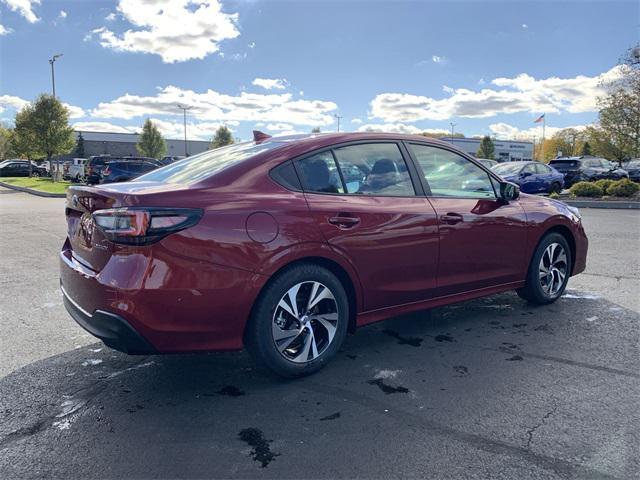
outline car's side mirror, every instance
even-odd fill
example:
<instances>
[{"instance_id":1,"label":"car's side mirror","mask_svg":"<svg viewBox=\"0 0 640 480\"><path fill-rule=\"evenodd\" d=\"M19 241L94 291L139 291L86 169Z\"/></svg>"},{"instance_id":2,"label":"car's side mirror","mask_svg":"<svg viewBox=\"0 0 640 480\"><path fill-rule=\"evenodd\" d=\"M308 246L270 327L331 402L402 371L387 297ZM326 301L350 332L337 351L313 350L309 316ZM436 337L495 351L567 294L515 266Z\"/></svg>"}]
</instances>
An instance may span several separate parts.
<instances>
[{"instance_id":1,"label":"car's side mirror","mask_svg":"<svg viewBox=\"0 0 640 480\"><path fill-rule=\"evenodd\" d=\"M520 191L519 186L515 184L510 182L500 182L500 196L503 201L507 203L516 199L519 198Z\"/></svg>"}]
</instances>

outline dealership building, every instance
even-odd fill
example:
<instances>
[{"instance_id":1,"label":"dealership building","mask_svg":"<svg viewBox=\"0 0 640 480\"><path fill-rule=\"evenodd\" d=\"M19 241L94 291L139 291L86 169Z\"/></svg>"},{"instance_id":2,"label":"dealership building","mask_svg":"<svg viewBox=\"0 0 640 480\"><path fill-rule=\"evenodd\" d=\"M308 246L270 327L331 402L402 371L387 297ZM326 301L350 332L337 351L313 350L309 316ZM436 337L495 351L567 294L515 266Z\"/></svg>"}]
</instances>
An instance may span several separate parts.
<instances>
[{"instance_id":1,"label":"dealership building","mask_svg":"<svg viewBox=\"0 0 640 480\"><path fill-rule=\"evenodd\" d=\"M494 159L501 162L510 161L529 161L533 159L533 142L501 140L492 139L495 148ZM481 142L481 138L474 138L442 137L441 140L448 142L471 155L475 156Z\"/></svg>"},{"instance_id":2,"label":"dealership building","mask_svg":"<svg viewBox=\"0 0 640 480\"><path fill-rule=\"evenodd\" d=\"M75 131L76 140L81 134L84 142L84 158L96 155L127 156L136 156L140 154L137 152L136 145L140 139L140 135L135 133L115 133L107 132ZM185 144L184 140L178 139L165 139L167 147L166 156L185 156ZM209 149L209 141L187 140L187 149L188 155L191 155L203 152ZM60 157L60 159L72 158L78 154L75 151L70 154Z\"/></svg>"}]
</instances>

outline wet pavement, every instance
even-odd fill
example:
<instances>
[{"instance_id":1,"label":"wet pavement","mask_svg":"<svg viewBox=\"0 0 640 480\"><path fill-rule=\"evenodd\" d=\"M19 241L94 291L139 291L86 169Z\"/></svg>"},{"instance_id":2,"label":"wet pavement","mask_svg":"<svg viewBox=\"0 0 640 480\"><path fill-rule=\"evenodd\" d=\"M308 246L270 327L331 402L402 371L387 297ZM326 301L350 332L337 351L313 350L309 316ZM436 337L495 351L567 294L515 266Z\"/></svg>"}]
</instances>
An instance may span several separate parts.
<instances>
[{"instance_id":1,"label":"wet pavement","mask_svg":"<svg viewBox=\"0 0 640 480\"><path fill-rule=\"evenodd\" d=\"M54 267L46 263L37 270L37 245L58 242L59 232L36 224L35 217L48 222L47 204L37 203L26 239L36 257L19 262L3 257L4 289L17 288L11 301L4 295L0 359L6 376L0 378L0 478L342 478L346 477L517 478L638 478L640 474L640 315L633 292L610 301L607 291L597 291L598 271L589 274L554 305L535 308L509 293L394 319L360 329L348 337L339 356L317 375L287 382L256 370L245 353L130 357L111 350L85 336L57 306L41 307L43 295L49 295ZM598 265L606 239L595 233L590 265ZM16 224L2 231L3 241L16 242ZM24 300L22 290L36 304L11 317ZM47 329L58 329L58 336L47 336ZM621 275L637 278L632 270ZM603 268L602 275L616 274Z\"/></svg>"}]
</instances>

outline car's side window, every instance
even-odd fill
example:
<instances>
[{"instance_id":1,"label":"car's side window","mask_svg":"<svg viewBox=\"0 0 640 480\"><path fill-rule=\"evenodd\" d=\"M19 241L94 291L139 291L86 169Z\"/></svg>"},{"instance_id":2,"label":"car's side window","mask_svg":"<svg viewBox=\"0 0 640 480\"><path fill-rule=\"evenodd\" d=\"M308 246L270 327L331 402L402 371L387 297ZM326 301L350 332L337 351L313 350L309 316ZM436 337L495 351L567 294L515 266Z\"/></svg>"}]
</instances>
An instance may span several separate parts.
<instances>
[{"instance_id":1,"label":"car's side window","mask_svg":"<svg viewBox=\"0 0 640 480\"><path fill-rule=\"evenodd\" d=\"M489 174L467 159L455 153L440 148L417 144L410 144L409 147L419 166L429 186L433 196L467 197L472 198L497 198L494 190Z\"/></svg>"},{"instance_id":2,"label":"car's side window","mask_svg":"<svg viewBox=\"0 0 640 480\"><path fill-rule=\"evenodd\" d=\"M297 161L297 168L306 191L321 193L344 193L341 178L331 151L326 151Z\"/></svg>"},{"instance_id":3,"label":"car's side window","mask_svg":"<svg viewBox=\"0 0 640 480\"><path fill-rule=\"evenodd\" d=\"M535 165L533 164L527 164L522 171L524 173L528 173L533 174L537 173L536 170Z\"/></svg>"},{"instance_id":4,"label":"car's side window","mask_svg":"<svg viewBox=\"0 0 640 480\"><path fill-rule=\"evenodd\" d=\"M538 174L548 174L550 173L550 169L547 166L540 163L536 163L535 166Z\"/></svg>"},{"instance_id":5,"label":"car's side window","mask_svg":"<svg viewBox=\"0 0 640 480\"><path fill-rule=\"evenodd\" d=\"M415 192L408 169L398 145L394 143L373 143L346 146L334 149L334 153L345 183L347 194L353 194L379 196L414 196Z\"/></svg>"}]
</instances>

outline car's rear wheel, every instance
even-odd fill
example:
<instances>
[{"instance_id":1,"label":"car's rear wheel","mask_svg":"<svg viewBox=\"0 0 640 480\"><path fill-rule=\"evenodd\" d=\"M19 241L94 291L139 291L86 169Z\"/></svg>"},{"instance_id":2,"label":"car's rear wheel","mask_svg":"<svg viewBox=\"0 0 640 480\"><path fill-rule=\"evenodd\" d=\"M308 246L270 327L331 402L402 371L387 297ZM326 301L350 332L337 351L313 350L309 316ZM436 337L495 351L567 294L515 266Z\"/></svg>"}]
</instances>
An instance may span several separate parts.
<instances>
[{"instance_id":1,"label":"car's rear wheel","mask_svg":"<svg viewBox=\"0 0 640 480\"><path fill-rule=\"evenodd\" d=\"M551 185L550 189L550 193L557 193L557 194L561 193L562 189L560 183L556 182L555 182Z\"/></svg>"},{"instance_id":2,"label":"car's rear wheel","mask_svg":"<svg viewBox=\"0 0 640 480\"><path fill-rule=\"evenodd\" d=\"M258 364L281 376L288 377L296 377L310 374L322 368L338 351L346 335L348 323L348 300L343 286L338 278L327 269L313 264L301 264L285 270L271 281L256 303L245 336L246 346Z\"/></svg>"},{"instance_id":3,"label":"car's rear wheel","mask_svg":"<svg viewBox=\"0 0 640 480\"><path fill-rule=\"evenodd\" d=\"M39 176L40 178L40 173L37 171L32 171L32 177L38 178Z\"/></svg>"},{"instance_id":4,"label":"car's rear wheel","mask_svg":"<svg viewBox=\"0 0 640 480\"><path fill-rule=\"evenodd\" d=\"M564 236L558 233L550 233L543 238L534 253L528 270L525 287L517 290L518 295L529 302L537 304L546 304L554 302L564 293L570 275L572 263L571 252L567 241Z\"/></svg>"}]
</instances>

